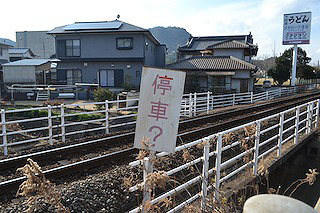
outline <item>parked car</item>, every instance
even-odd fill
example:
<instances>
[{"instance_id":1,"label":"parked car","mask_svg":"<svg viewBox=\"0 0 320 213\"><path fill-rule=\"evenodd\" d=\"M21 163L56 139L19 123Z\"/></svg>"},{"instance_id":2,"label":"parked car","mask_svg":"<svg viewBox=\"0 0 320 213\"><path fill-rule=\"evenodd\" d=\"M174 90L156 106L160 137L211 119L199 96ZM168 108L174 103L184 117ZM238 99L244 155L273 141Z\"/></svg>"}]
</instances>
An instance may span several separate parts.
<instances>
[{"instance_id":1,"label":"parked car","mask_svg":"<svg viewBox=\"0 0 320 213\"><path fill-rule=\"evenodd\" d=\"M265 80L263 83L263 87L266 88L270 88L272 84L270 80Z\"/></svg>"}]
</instances>

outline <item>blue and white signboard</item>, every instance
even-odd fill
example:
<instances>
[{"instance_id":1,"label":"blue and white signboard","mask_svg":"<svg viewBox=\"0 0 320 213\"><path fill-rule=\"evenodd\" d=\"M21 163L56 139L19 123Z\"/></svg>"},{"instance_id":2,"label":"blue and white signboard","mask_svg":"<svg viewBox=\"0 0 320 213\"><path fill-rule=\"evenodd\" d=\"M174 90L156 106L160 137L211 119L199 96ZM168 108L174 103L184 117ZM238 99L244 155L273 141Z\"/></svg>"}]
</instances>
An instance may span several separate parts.
<instances>
[{"instance_id":1,"label":"blue and white signboard","mask_svg":"<svg viewBox=\"0 0 320 213\"><path fill-rule=\"evenodd\" d=\"M310 42L311 17L311 12L300 12L302 13L298 13L284 14L283 33L283 45L302 44L309 44Z\"/></svg>"}]
</instances>

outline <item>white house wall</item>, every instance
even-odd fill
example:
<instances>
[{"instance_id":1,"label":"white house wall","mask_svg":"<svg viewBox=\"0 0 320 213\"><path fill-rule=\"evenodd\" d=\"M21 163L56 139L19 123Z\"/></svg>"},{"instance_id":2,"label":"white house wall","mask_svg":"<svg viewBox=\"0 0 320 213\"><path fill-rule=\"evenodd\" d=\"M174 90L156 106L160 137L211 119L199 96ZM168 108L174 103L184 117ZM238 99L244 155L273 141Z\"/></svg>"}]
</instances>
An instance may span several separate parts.
<instances>
[{"instance_id":1,"label":"white house wall","mask_svg":"<svg viewBox=\"0 0 320 213\"><path fill-rule=\"evenodd\" d=\"M4 66L3 69L3 75L4 83L34 83L36 82L35 71L35 66Z\"/></svg>"},{"instance_id":2,"label":"white house wall","mask_svg":"<svg viewBox=\"0 0 320 213\"><path fill-rule=\"evenodd\" d=\"M245 60L244 59L244 50L242 49L215 49L213 53L214 56L233 56L239 59Z\"/></svg>"},{"instance_id":3,"label":"white house wall","mask_svg":"<svg viewBox=\"0 0 320 213\"><path fill-rule=\"evenodd\" d=\"M2 49L2 55L0 55L0 59L9 61L9 53L8 46L6 45L1 45L0 43L0 49Z\"/></svg>"},{"instance_id":4,"label":"white house wall","mask_svg":"<svg viewBox=\"0 0 320 213\"><path fill-rule=\"evenodd\" d=\"M253 91L254 80L255 79L251 78L249 80L249 91Z\"/></svg>"},{"instance_id":5,"label":"white house wall","mask_svg":"<svg viewBox=\"0 0 320 213\"><path fill-rule=\"evenodd\" d=\"M231 82L231 89L235 89L237 91L235 92L240 92L240 79L232 79Z\"/></svg>"},{"instance_id":6,"label":"white house wall","mask_svg":"<svg viewBox=\"0 0 320 213\"><path fill-rule=\"evenodd\" d=\"M251 77L250 72L251 71L240 71L238 70L236 71L234 76L231 77L234 78L249 79Z\"/></svg>"},{"instance_id":7,"label":"white house wall","mask_svg":"<svg viewBox=\"0 0 320 213\"><path fill-rule=\"evenodd\" d=\"M232 76L231 83L231 88L237 90L237 92L240 92L240 79L248 79L248 89L249 91L253 91L253 79L251 75L251 71L241 71L237 70L234 76Z\"/></svg>"}]
</instances>

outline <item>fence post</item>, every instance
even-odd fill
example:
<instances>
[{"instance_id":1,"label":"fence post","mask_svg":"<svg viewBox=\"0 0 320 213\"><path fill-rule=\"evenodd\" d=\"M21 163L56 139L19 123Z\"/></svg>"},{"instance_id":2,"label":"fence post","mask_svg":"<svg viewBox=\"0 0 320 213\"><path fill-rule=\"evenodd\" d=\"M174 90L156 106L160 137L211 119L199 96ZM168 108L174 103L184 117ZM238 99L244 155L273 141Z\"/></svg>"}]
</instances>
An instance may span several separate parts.
<instances>
[{"instance_id":1,"label":"fence post","mask_svg":"<svg viewBox=\"0 0 320 213\"><path fill-rule=\"evenodd\" d=\"M318 129L319 117L319 108L320 104L319 106L320 102L320 99L317 99L317 103L316 114L316 124L315 128Z\"/></svg>"},{"instance_id":2,"label":"fence post","mask_svg":"<svg viewBox=\"0 0 320 213\"><path fill-rule=\"evenodd\" d=\"M65 133L65 121L64 104L61 104L61 128L62 142L65 142L66 138Z\"/></svg>"},{"instance_id":3,"label":"fence post","mask_svg":"<svg viewBox=\"0 0 320 213\"><path fill-rule=\"evenodd\" d=\"M256 125L255 140L254 161L253 174L256 175L257 175L258 167L259 151L260 134L260 120L258 120L257 122L256 120Z\"/></svg>"},{"instance_id":4,"label":"fence post","mask_svg":"<svg viewBox=\"0 0 320 213\"><path fill-rule=\"evenodd\" d=\"M107 134L109 134L109 112L108 114L109 110L108 101L107 99L105 102L105 119L106 125L105 123L106 127L105 132Z\"/></svg>"},{"instance_id":5,"label":"fence post","mask_svg":"<svg viewBox=\"0 0 320 213\"><path fill-rule=\"evenodd\" d=\"M49 139L49 144L52 145L53 145L53 139L52 124L52 108L49 104L48 106L48 123Z\"/></svg>"},{"instance_id":6,"label":"fence post","mask_svg":"<svg viewBox=\"0 0 320 213\"><path fill-rule=\"evenodd\" d=\"M207 114L209 114L210 106L210 91L208 91L207 94Z\"/></svg>"},{"instance_id":7,"label":"fence post","mask_svg":"<svg viewBox=\"0 0 320 213\"><path fill-rule=\"evenodd\" d=\"M310 133L311 129L310 131L311 121L311 106L309 102L307 105L307 114L306 129L306 134Z\"/></svg>"},{"instance_id":8,"label":"fence post","mask_svg":"<svg viewBox=\"0 0 320 213\"><path fill-rule=\"evenodd\" d=\"M223 134L219 133L216 147L216 156L215 167L216 171L215 178L215 190L214 194L215 200L219 201L220 194L219 190L220 184L220 173L221 163L222 145L222 135Z\"/></svg>"},{"instance_id":9,"label":"fence post","mask_svg":"<svg viewBox=\"0 0 320 213\"><path fill-rule=\"evenodd\" d=\"M280 88L279 91L279 97L282 97L282 88Z\"/></svg>"},{"instance_id":10,"label":"fence post","mask_svg":"<svg viewBox=\"0 0 320 213\"><path fill-rule=\"evenodd\" d=\"M280 157L282 156L282 145L283 131L284 115L284 113L280 113L279 131L278 140L278 149L277 156Z\"/></svg>"},{"instance_id":11,"label":"fence post","mask_svg":"<svg viewBox=\"0 0 320 213\"><path fill-rule=\"evenodd\" d=\"M193 116L196 116L197 112L197 94L195 91L194 96L194 104L193 109L194 107L193 112Z\"/></svg>"},{"instance_id":12,"label":"fence post","mask_svg":"<svg viewBox=\"0 0 320 213\"><path fill-rule=\"evenodd\" d=\"M202 200L201 207L202 211L205 211L206 207L207 190L209 183L208 178L209 160L210 143L210 139L206 138L205 141L204 151L203 156L203 162L202 179Z\"/></svg>"},{"instance_id":13,"label":"fence post","mask_svg":"<svg viewBox=\"0 0 320 213\"><path fill-rule=\"evenodd\" d=\"M192 97L192 93L189 93L189 117L192 117L193 111L193 106Z\"/></svg>"},{"instance_id":14,"label":"fence post","mask_svg":"<svg viewBox=\"0 0 320 213\"><path fill-rule=\"evenodd\" d=\"M299 125L300 119L299 121L300 117L300 107L296 107L296 113L295 117L296 115L295 122L295 131L294 144L298 144L298 140L299 138L298 139L299 134L298 136L299 130Z\"/></svg>"},{"instance_id":15,"label":"fence post","mask_svg":"<svg viewBox=\"0 0 320 213\"><path fill-rule=\"evenodd\" d=\"M314 102L313 100L310 104L310 133L312 131L313 127L313 119L314 115L313 117L314 113Z\"/></svg>"},{"instance_id":16,"label":"fence post","mask_svg":"<svg viewBox=\"0 0 320 213\"><path fill-rule=\"evenodd\" d=\"M251 103L253 103L253 92L250 92L250 95Z\"/></svg>"},{"instance_id":17,"label":"fence post","mask_svg":"<svg viewBox=\"0 0 320 213\"><path fill-rule=\"evenodd\" d=\"M184 99L183 97L184 104L183 115L186 116L187 116L187 99Z\"/></svg>"},{"instance_id":18,"label":"fence post","mask_svg":"<svg viewBox=\"0 0 320 213\"><path fill-rule=\"evenodd\" d=\"M3 108L1 111L1 122L3 142L4 155L7 156L8 154L7 138L6 126L5 111Z\"/></svg>"},{"instance_id":19,"label":"fence post","mask_svg":"<svg viewBox=\"0 0 320 213\"><path fill-rule=\"evenodd\" d=\"M211 108L213 111L214 107L214 96L212 92L211 101Z\"/></svg>"},{"instance_id":20,"label":"fence post","mask_svg":"<svg viewBox=\"0 0 320 213\"><path fill-rule=\"evenodd\" d=\"M269 94L268 93L270 92L266 91L266 100L269 100Z\"/></svg>"},{"instance_id":21,"label":"fence post","mask_svg":"<svg viewBox=\"0 0 320 213\"><path fill-rule=\"evenodd\" d=\"M143 196L142 209L142 213L148 212L144 209L147 201L150 200L150 192L148 184L147 185L146 181L148 174L152 173L153 171L153 160L155 157L155 151L150 150L150 153L148 159L146 156L143 161L144 165L143 170L144 188Z\"/></svg>"},{"instance_id":22,"label":"fence post","mask_svg":"<svg viewBox=\"0 0 320 213\"><path fill-rule=\"evenodd\" d=\"M307 113L305 114L307 114L305 126L305 134L308 134L309 124L309 115L310 117L309 110L309 103L307 103Z\"/></svg>"},{"instance_id":23,"label":"fence post","mask_svg":"<svg viewBox=\"0 0 320 213\"><path fill-rule=\"evenodd\" d=\"M233 106L235 106L235 96L236 96L234 92L233 94Z\"/></svg>"}]
</instances>

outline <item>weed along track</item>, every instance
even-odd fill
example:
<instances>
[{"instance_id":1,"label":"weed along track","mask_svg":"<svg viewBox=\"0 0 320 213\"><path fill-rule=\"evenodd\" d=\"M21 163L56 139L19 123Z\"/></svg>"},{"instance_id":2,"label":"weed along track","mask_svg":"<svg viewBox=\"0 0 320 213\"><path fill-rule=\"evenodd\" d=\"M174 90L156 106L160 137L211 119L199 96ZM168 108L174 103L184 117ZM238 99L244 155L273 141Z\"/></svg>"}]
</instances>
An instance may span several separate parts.
<instances>
[{"instance_id":1,"label":"weed along track","mask_svg":"<svg viewBox=\"0 0 320 213\"><path fill-rule=\"evenodd\" d=\"M129 131L118 135L115 133L112 135L105 134L87 137L77 140L50 146L51 149L35 148L27 154L22 154L15 157L11 156L0 161L0 192L2 201L13 198L9 192L14 192L24 179L20 174L16 173L16 169L26 164L28 157L37 162L42 168L46 177L56 183L64 183L72 185L73 182L82 181L86 182L86 175L90 179L100 180L102 174L110 172L114 172L118 175L117 179L129 178L132 176L142 177L142 170L138 168L128 168L127 164L137 156L137 150L131 148L133 143L134 133ZM184 143L200 139L214 133L229 129L254 120L274 114L300 104L316 99L320 97L319 93L314 94L300 95L259 105L251 106L246 108L234 109L224 112L206 115L180 121L179 134L177 141L177 146ZM161 169L166 170L170 170L170 165L175 167L182 164L185 158L192 158L201 155L198 148L190 148L189 153L183 152L178 152L166 159ZM127 190L124 194L129 197L124 198L128 210L137 204L137 200ZM226 158L230 158L241 149L238 145L234 147ZM192 176L182 177L186 174L178 174L174 177L178 180L192 179ZM74 200L66 200L66 204L71 204ZM122 170L128 171L128 174L124 174L118 170ZM62 186L66 191L66 195L70 195L68 190ZM116 190L126 190L119 186ZM132 180L133 186L138 181ZM197 165L200 169L201 162ZM105 189L107 194L110 191ZM161 166L161 161L157 163ZM114 189L113 185L110 190ZM114 208L118 208L116 204Z\"/></svg>"}]
</instances>

